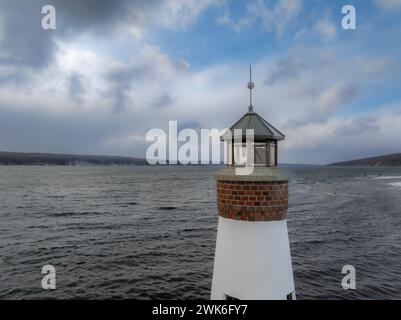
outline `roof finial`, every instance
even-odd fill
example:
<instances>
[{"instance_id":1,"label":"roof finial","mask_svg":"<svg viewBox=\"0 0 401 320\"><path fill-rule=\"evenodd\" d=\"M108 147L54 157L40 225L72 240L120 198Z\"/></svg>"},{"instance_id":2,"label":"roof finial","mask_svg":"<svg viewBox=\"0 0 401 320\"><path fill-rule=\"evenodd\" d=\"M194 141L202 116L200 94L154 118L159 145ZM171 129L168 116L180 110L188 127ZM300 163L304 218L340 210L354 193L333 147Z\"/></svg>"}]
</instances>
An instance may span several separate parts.
<instances>
[{"instance_id":1,"label":"roof finial","mask_svg":"<svg viewBox=\"0 0 401 320\"><path fill-rule=\"evenodd\" d=\"M254 87L254 83L252 81L252 68L250 64L250 80L248 84L248 88L250 91L250 104L248 108L249 108L249 112L253 112L252 97L252 90Z\"/></svg>"}]
</instances>

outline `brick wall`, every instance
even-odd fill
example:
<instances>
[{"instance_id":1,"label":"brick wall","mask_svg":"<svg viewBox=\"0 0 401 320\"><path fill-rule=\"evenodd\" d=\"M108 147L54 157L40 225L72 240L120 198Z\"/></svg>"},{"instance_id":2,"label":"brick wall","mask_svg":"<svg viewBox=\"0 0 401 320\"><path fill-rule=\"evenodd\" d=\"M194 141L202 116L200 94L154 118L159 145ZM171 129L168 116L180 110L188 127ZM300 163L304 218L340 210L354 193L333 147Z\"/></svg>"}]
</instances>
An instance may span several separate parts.
<instances>
[{"instance_id":1,"label":"brick wall","mask_svg":"<svg viewBox=\"0 0 401 320\"><path fill-rule=\"evenodd\" d=\"M269 221L286 219L288 206L288 181L260 181L256 182L242 181L227 181L217 180L217 202L219 215L226 218L248 221Z\"/></svg>"}]
</instances>

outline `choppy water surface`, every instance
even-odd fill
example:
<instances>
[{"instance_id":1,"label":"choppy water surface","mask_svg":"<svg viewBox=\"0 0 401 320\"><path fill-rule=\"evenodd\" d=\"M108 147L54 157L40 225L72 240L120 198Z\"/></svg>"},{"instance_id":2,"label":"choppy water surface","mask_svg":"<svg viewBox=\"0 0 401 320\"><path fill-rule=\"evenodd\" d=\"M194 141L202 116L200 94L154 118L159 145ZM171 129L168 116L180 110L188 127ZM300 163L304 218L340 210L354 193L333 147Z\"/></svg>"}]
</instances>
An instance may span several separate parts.
<instances>
[{"instance_id":1,"label":"choppy water surface","mask_svg":"<svg viewBox=\"0 0 401 320\"><path fill-rule=\"evenodd\" d=\"M85 166L65 167L27 167L0 166L0 299L73 298L189 299L198 298L209 298L217 222L214 174L218 168L184 166L142 167ZM377 168L338 168L312 167L286 169L291 179L288 223L297 295L298 299L401 299L401 170ZM41 267L46 264L55 265L57 272L57 289L53 291L41 290ZM347 264L354 265L357 271L357 290L346 291L341 288L341 267Z\"/></svg>"}]
</instances>

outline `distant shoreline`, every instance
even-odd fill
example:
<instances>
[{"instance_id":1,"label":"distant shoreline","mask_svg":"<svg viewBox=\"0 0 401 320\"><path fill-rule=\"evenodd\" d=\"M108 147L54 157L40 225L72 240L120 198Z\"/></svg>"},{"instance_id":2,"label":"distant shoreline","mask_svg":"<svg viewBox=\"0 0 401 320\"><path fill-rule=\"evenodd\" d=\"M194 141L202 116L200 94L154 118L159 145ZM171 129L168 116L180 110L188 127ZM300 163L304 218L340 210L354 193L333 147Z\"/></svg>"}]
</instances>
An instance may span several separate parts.
<instances>
[{"instance_id":1,"label":"distant shoreline","mask_svg":"<svg viewBox=\"0 0 401 320\"><path fill-rule=\"evenodd\" d=\"M0 150L0 165L40 165L38 166L55 165L71 166L78 165L149 165L145 159L131 157L96 155L84 155L64 154L42 153L5 152Z\"/></svg>"},{"instance_id":2,"label":"distant shoreline","mask_svg":"<svg viewBox=\"0 0 401 320\"><path fill-rule=\"evenodd\" d=\"M31 165L40 166L75 166L80 165L84 166L99 165L149 165L146 159L134 157L99 155L86 155L68 154L46 153L36 153L14 152L0 151L0 165L16 165L27 166ZM356 167L401 167L401 153L387 155L367 158L333 163L327 165L327 166ZM291 167L313 167L326 166L324 165L288 163L282 163L278 166L282 168Z\"/></svg>"},{"instance_id":3,"label":"distant shoreline","mask_svg":"<svg viewBox=\"0 0 401 320\"><path fill-rule=\"evenodd\" d=\"M34 153L16 152L0 151L0 166L12 165L31 166L75 166L80 165L84 166L99 165L149 165L146 159L133 157L97 155L87 155L67 154L45 153ZM305 167L318 166L320 165L308 164L300 164L284 163L279 165L279 167ZM208 164L220 166L225 164ZM198 165L196 164L188 164L191 165Z\"/></svg>"},{"instance_id":4,"label":"distant shoreline","mask_svg":"<svg viewBox=\"0 0 401 320\"><path fill-rule=\"evenodd\" d=\"M401 167L401 153L395 153L397 154L392 154L372 157L354 160L339 162L329 164L329 166L348 166L371 167Z\"/></svg>"}]
</instances>

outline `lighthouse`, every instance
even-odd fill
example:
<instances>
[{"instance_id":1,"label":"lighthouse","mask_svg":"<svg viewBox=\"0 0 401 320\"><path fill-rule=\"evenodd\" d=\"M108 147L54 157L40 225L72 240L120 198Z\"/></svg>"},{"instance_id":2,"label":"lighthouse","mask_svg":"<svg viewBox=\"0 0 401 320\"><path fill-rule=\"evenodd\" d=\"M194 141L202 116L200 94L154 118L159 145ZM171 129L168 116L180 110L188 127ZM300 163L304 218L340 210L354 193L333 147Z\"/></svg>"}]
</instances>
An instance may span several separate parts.
<instances>
[{"instance_id":1,"label":"lighthouse","mask_svg":"<svg viewBox=\"0 0 401 320\"><path fill-rule=\"evenodd\" d=\"M252 91L254 87L252 80L252 71L250 67L250 81L248 85L250 96L250 103L247 111L220 139L228 143L228 165L216 175L217 187L218 226L211 295L212 300L295 300L295 291L287 226L288 192L288 177L277 167L278 155L278 142L284 140L286 136L255 112L252 103ZM246 133L253 129L253 139L252 143L246 142ZM249 168L246 174L241 174L239 169Z\"/></svg>"}]
</instances>

